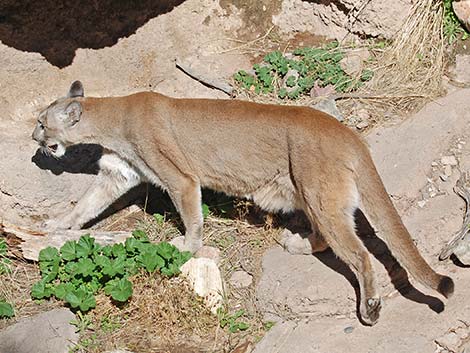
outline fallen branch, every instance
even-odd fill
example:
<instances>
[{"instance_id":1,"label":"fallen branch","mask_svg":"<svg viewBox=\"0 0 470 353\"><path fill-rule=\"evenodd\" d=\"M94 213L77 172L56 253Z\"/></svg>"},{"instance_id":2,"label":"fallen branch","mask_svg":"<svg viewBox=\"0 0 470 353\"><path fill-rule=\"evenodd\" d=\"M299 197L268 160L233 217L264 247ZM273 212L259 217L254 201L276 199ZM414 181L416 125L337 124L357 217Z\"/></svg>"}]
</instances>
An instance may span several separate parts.
<instances>
[{"instance_id":1,"label":"fallen branch","mask_svg":"<svg viewBox=\"0 0 470 353\"><path fill-rule=\"evenodd\" d=\"M440 261L446 259L453 254L465 265L470 265L470 235L467 233L470 233L470 172L466 172L461 175L454 188L454 191L465 200L466 204L466 215L465 213L463 224L461 228L442 250L439 257Z\"/></svg>"},{"instance_id":2,"label":"fallen branch","mask_svg":"<svg viewBox=\"0 0 470 353\"><path fill-rule=\"evenodd\" d=\"M105 231L83 230L64 230L49 232L33 230L6 223L0 223L0 235L6 235L11 234L22 240L19 246L25 259L37 261L41 249L50 246L60 248L67 240L78 240L83 234L89 234L96 239L96 242L102 245L112 244L122 242L127 238L131 236L130 232Z\"/></svg>"},{"instance_id":3,"label":"fallen branch","mask_svg":"<svg viewBox=\"0 0 470 353\"><path fill-rule=\"evenodd\" d=\"M200 72L196 72L191 66L191 64L187 65L183 64L182 62L175 58L175 63L176 67L190 77L207 86L211 88L219 90L225 93L230 96L234 95L233 94L233 87L229 84L225 82L221 82L214 78L208 76Z\"/></svg>"}]
</instances>

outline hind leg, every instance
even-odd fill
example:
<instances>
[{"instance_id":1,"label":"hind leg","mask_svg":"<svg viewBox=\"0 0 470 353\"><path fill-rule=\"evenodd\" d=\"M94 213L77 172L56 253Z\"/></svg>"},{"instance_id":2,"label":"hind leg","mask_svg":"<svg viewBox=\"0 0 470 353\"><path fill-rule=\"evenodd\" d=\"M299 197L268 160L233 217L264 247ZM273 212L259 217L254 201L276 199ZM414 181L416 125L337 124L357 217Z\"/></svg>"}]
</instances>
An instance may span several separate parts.
<instances>
[{"instance_id":1,"label":"hind leg","mask_svg":"<svg viewBox=\"0 0 470 353\"><path fill-rule=\"evenodd\" d=\"M312 226L317 228L333 251L352 269L358 279L360 287L360 303L359 308L362 321L368 325L374 325L378 320L381 307L381 301L376 288L373 268L368 251L355 233L354 212L358 205L358 194L355 185L351 182L340 182L341 178L337 178L338 183L334 185L330 182L327 186L322 188L317 192L311 192L307 190L304 194L305 206L305 211L312 223Z\"/></svg>"}]
</instances>

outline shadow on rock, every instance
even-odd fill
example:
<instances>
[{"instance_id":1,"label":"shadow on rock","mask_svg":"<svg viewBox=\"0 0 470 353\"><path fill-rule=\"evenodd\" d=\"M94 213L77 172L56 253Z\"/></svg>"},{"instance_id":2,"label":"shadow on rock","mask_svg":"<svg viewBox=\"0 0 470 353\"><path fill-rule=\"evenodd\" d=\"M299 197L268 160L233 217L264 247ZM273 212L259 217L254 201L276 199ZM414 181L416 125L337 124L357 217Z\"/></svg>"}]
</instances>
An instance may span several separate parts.
<instances>
[{"instance_id":1,"label":"shadow on rock","mask_svg":"<svg viewBox=\"0 0 470 353\"><path fill-rule=\"evenodd\" d=\"M433 311L439 313L444 310L444 303L436 297L430 296L423 293L418 290L410 283L407 272L397 261L386 244L380 239L376 235L374 230L363 213L358 209L355 214L356 225L358 234L362 239L369 252L381 262L387 271L392 283L398 292L404 297L410 300L418 303L425 304Z\"/></svg>"},{"instance_id":2,"label":"shadow on rock","mask_svg":"<svg viewBox=\"0 0 470 353\"><path fill-rule=\"evenodd\" d=\"M152 18L170 11L175 7L181 4L184 0L168 0L160 1L148 0L130 1L102 0L68 1L46 0L42 1L28 0L17 1L9 0L3 0L0 6L0 40L7 45L23 51L40 53L53 65L62 68L72 63L77 48L85 48L98 49L116 44L119 38L128 37Z\"/></svg>"}]
</instances>

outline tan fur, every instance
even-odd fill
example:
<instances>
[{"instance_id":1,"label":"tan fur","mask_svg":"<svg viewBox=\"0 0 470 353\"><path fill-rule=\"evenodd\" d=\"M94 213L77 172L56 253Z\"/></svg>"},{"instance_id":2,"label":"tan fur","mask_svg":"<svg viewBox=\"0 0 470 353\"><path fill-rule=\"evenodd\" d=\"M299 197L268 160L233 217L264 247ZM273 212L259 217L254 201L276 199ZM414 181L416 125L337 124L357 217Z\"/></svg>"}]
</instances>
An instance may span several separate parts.
<instances>
[{"instance_id":1,"label":"tan fur","mask_svg":"<svg viewBox=\"0 0 470 353\"><path fill-rule=\"evenodd\" d=\"M453 290L452 280L433 271L419 253L387 194L366 147L356 134L325 113L304 107L265 105L233 100L175 99L155 93L145 92L124 97L102 98L83 98L82 84L75 82L67 98L59 99L41 113L33 137L50 153L59 157L67 146L80 143L94 143L102 145L107 152L100 162L101 171L96 182L69 215L58 221L51 222L50 227L79 228L97 216L118 197L142 181L150 181L168 192L183 220L186 230L184 246L193 251L201 247L202 218L200 188L206 187L235 196L250 198L263 208L270 211L304 210L314 230L322 235L310 239L313 250L322 251L329 245L336 254L349 265L359 279L361 291L360 313L364 323L373 324L378 320L381 303L374 280L374 273L369 254L355 232L354 211L360 207L402 265L421 283L448 296Z\"/></svg>"}]
</instances>

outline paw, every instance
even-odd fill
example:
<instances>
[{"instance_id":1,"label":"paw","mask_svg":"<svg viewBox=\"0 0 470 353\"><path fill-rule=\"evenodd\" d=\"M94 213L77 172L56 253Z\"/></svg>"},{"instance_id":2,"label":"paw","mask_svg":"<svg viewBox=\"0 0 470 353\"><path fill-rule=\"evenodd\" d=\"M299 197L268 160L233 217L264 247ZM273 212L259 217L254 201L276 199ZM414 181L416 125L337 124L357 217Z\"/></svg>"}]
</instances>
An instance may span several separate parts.
<instances>
[{"instance_id":1,"label":"paw","mask_svg":"<svg viewBox=\"0 0 470 353\"><path fill-rule=\"evenodd\" d=\"M361 312L361 318L364 323L371 326L376 324L379 318L382 305L382 301L380 297L378 298L371 298L366 299L365 301L361 303L360 314Z\"/></svg>"},{"instance_id":2,"label":"paw","mask_svg":"<svg viewBox=\"0 0 470 353\"><path fill-rule=\"evenodd\" d=\"M303 255L312 255L312 248L308 238L303 238L297 233L293 234L292 232L285 228L281 236L281 244L290 254Z\"/></svg>"},{"instance_id":3,"label":"paw","mask_svg":"<svg viewBox=\"0 0 470 353\"><path fill-rule=\"evenodd\" d=\"M170 241L171 244L175 246L181 251L189 251L194 254L195 253L201 248L202 248L202 240L198 239L199 240L190 240L188 241L185 236L181 236L175 238Z\"/></svg>"}]
</instances>

